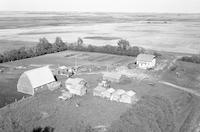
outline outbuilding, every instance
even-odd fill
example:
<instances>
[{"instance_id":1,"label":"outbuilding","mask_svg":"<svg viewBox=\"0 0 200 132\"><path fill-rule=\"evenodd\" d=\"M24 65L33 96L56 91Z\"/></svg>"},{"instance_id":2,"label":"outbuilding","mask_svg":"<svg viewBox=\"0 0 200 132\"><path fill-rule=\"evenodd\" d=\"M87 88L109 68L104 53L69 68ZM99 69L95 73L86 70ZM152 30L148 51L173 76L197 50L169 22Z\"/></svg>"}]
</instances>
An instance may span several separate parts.
<instances>
[{"instance_id":1,"label":"outbuilding","mask_svg":"<svg viewBox=\"0 0 200 132\"><path fill-rule=\"evenodd\" d=\"M136 93L134 91L130 90L131 91L128 91L125 93L121 95L120 102L132 104L133 103L136 101Z\"/></svg>"},{"instance_id":2,"label":"outbuilding","mask_svg":"<svg viewBox=\"0 0 200 132\"><path fill-rule=\"evenodd\" d=\"M108 98L109 100L111 96L115 91L115 89L111 88L110 88L106 90L102 93L103 98Z\"/></svg>"},{"instance_id":3,"label":"outbuilding","mask_svg":"<svg viewBox=\"0 0 200 132\"><path fill-rule=\"evenodd\" d=\"M35 91L39 88L41 88L45 85L51 83L55 81L55 79L52 72L51 71L49 67L50 66L46 66L44 67L38 68L27 71L24 72L20 77L17 84L17 91L20 92L31 95L34 95Z\"/></svg>"},{"instance_id":4,"label":"outbuilding","mask_svg":"<svg viewBox=\"0 0 200 132\"><path fill-rule=\"evenodd\" d=\"M123 89L119 89L117 90L111 95L110 100L113 100L119 102L122 94L126 93L125 92Z\"/></svg>"},{"instance_id":5,"label":"outbuilding","mask_svg":"<svg viewBox=\"0 0 200 132\"><path fill-rule=\"evenodd\" d=\"M106 91L106 88L105 88L101 86L96 86L98 87L94 88L93 92L93 96L97 96L102 97L103 96L103 92Z\"/></svg>"},{"instance_id":6,"label":"outbuilding","mask_svg":"<svg viewBox=\"0 0 200 132\"><path fill-rule=\"evenodd\" d=\"M143 69L147 69L155 67L156 63L156 60L154 55L148 54L139 54L136 59L136 64L137 64L139 68Z\"/></svg>"},{"instance_id":7,"label":"outbuilding","mask_svg":"<svg viewBox=\"0 0 200 132\"><path fill-rule=\"evenodd\" d=\"M87 83L84 79L80 78L71 78L67 79L65 83L66 89L68 89L70 93L74 94L75 95L84 96L82 95L86 94L87 90L86 85Z\"/></svg>"}]
</instances>

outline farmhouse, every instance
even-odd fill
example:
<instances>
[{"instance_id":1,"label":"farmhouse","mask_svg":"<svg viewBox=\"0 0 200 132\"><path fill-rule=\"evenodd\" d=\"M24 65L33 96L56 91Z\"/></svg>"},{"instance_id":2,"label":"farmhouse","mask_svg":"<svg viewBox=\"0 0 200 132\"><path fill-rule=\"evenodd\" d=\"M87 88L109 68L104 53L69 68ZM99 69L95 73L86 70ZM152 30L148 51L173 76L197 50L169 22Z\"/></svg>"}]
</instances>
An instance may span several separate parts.
<instances>
[{"instance_id":1,"label":"farmhouse","mask_svg":"<svg viewBox=\"0 0 200 132\"><path fill-rule=\"evenodd\" d=\"M70 78L68 79L67 79L65 83L66 89L68 89L70 93L77 95L82 96L85 94L86 94L87 89L86 86L87 83L84 79L80 78Z\"/></svg>"},{"instance_id":2,"label":"farmhouse","mask_svg":"<svg viewBox=\"0 0 200 132\"><path fill-rule=\"evenodd\" d=\"M139 54L136 59L136 64L137 64L139 68L144 69L152 68L155 67L156 63L156 60L154 55L146 54Z\"/></svg>"},{"instance_id":3,"label":"farmhouse","mask_svg":"<svg viewBox=\"0 0 200 132\"><path fill-rule=\"evenodd\" d=\"M35 90L36 90L47 84L55 81L55 79L51 71L48 66L43 67L39 68L38 68L27 71L23 73L20 77L18 81L17 87L17 91L20 92L31 95L34 95Z\"/></svg>"}]
</instances>

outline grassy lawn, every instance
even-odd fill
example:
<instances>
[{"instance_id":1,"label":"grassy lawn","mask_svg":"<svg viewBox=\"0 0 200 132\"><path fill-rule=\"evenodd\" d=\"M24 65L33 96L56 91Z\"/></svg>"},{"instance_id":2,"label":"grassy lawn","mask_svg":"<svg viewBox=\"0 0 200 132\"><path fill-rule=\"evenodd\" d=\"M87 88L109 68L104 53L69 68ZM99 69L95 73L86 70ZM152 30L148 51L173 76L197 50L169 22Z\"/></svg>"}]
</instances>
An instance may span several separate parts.
<instances>
[{"instance_id":1,"label":"grassy lawn","mask_svg":"<svg viewBox=\"0 0 200 132\"><path fill-rule=\"evenodd\" d=\"M200 65L198 64L191 63L187 62L177 61L171 70L170 69L166 71L163 75L162 79L178 85L181 86L190 88L195 90L199 90L200 82L199 84L200 78Z\"/></svg>"}]
</instances>

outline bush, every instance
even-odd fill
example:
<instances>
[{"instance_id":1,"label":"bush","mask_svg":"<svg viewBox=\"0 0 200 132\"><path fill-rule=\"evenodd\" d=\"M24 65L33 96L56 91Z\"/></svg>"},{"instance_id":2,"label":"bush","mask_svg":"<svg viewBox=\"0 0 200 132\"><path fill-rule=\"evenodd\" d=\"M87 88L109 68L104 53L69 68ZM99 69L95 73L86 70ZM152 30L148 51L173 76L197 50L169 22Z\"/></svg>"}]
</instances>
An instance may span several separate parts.
<instances>
[{"instance_id":1,"label":"bush","mask_svg":"<svg viewBox=\"0 0 200 132\"><path fill-rule=\"evenodd\" d=\"M194 55L190 57L189 56L185 56L178 60L182 61L194 63L200 64L200 55Z\"/></svg>"}]
</instances>

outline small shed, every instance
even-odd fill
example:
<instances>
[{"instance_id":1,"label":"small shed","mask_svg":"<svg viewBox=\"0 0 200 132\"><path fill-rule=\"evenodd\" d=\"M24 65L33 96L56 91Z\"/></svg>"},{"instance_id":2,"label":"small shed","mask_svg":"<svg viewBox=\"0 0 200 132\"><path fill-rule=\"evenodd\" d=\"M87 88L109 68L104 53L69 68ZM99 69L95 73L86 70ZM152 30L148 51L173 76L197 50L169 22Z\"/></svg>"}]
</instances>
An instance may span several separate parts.
<instances>
[{"instance_id":1,"label":"small shed","mask_svg":"<svg viewBox=\"0 0 200 132\"><path fill-rule=\"evenodd\" d=\"M113 82L120 82L121 74L114 72L104 72L103 75L103 80L107 80Z\"/></svg>"},{"instance_id":2,"label":"small shed","mask_svg":"<svg viewBox=\"0 0 200 132\"><path fill-rule=\"evenodd\" d=\"M136 93L134 91L130 90L130 91L125 92L127 93L122 94L121 99L120 97L120 102L131 104L137 100L135 100L136 98Z\"/></svg>"},{"instance_id":3,"label":"small shed","mask_svg":"<svg viewBox=\"0 0 200 132\"><path fill-rule=\"evenodd\" d=\"M48 89L51 91L53 91L61 87L61 82L57 81L58 82L54 82L47 84Z\"/></svg>"},{"instance_id":4,"label":"small shed","mask_svg":"<svg viewBox=\"0 0 200 132\"><path fill-rule=\"evenodd\" d=\"M119 102L122 94L126 93L125 92L123 89L119 89L117 90L111 95L110 100L113 100Z\"/></svg>"},{"instance_id":5,"label":"small shed","mask_svg":"<svg viewBox=\"0 0 200 132\"><path fill-rule=\"evenodd\" d=\"M105 88L109 88L110 86L110 81L106 80L102 80L102 82L101 82L97 85L104 87Z\"/></svg>"},{"instance_id":6,"label":"small shed","mask_svg":"<svg viewBox=\"0 0 200 132\"><path fill-rule=\"evenodd\" d=\"M86 94L87 89L86 86L87 83L84 79L80 78L70 78L65 81L65 85L66 89L68 89L70 93L77 95L82 96L85 94Z\"/></svg>"},{"instance_id":7,"label":"small shed","mask_svg":"<svg viewBox=\"0 0 200 132\"><path fill-rule=\"evenodd\" d=\"M94 88L93 92L93 96L97 96L102 97L103 94L102 94L105 90L106 92L106 88L105 88L101 86L96 86L98 87Z\"/></svg>"},{"instance_id":8,"label":"small shed","mask_svg":"<svg viewBox=\"0 0 200 132\"><path fill-rule=\"evenodd\" d=\"M110 88L106 90L101 94L103 94L103 98L108 98L109 100L111 96L115 91L115 89L111 88Z\"/></svg>"},{"instance_id":9,"label":"small shed","mask_svg":"<svg viewBox=\"0 0 200 132\"><path fill-rule=\"evenodd\" d=\"M45 85L49 83L51 83L55 81L55 79L49 67L47 66L39 68L38 68L27 71L24 72L20 77L17 84L17 91L20 92L31 95L34 95L36 89L40 88L38 87L43 87Z\"/></svg>"},{"instance_id":10,"label":"small shed","mask_svg":"<svg viewBox=\"0 0 200 132\"><path fill-rule=\"evenodd\" d=\"M147 69L155 67L156 63L156 60L154 55L148 54L139 54L136 59L136 64L137 64L139 68L143 69Z\"/></svg>"}]
</instances>

